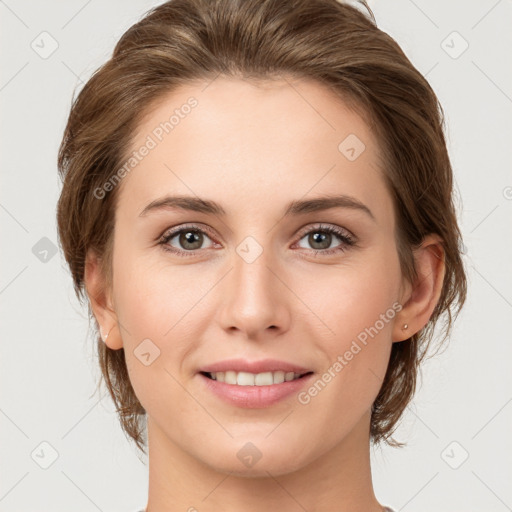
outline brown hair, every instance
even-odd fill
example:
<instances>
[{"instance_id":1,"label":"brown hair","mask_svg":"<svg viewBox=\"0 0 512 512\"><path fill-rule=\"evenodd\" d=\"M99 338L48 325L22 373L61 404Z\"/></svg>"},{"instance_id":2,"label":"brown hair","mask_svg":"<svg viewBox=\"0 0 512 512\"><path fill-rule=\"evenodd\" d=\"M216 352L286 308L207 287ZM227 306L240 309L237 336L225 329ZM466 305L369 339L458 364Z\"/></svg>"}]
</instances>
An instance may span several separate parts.
<instances>
[{"instance_id":1,"label":"brown hair","mask_svg":"<svg viewBox=\"0 0 512 512\"><path fill-rule=\"evenodd\" d=\"M118 186L99 200L94 194L120 167L130 149L133 135L142 118L156 102L180 85L199 79L212 79L219 75L255 80L277 78L281 73L298 78L313 79L328 87L362 114L378 138L384 159L385 178L393 200L397 220L396 241L402 272L411 281L417 277L412 252L427 234L434 233L441 237L445 255L446 270L440 298L427 325L404 342L393 343L389 365L380 391L372 407L370 433L373 443L384 441L393 446L404 446L391 437L404 410L414 395L419 368L432 338L435 325L445 313L444 342L466 298L466 275L461 257L462 242L452 198L453 176L445 141L443 112L435 94L425 79L414 67L394 40L376 26L372 11L363 3L369 14L335 0L171 0L149 11L144 18L126 31L117 44L111 58L93 74L73 103L59 152L58 165L63 184L57 214L59 238L73 278L75 291L80 301L84 296L84 267L87 250L92 249L100 256L107 287L112 285L112 242ZM130 383L123 349L109 349L98 334L97 345L102 376L118 411L122 428L144 453L145 412Z\"/></svg>"}]
</instances>

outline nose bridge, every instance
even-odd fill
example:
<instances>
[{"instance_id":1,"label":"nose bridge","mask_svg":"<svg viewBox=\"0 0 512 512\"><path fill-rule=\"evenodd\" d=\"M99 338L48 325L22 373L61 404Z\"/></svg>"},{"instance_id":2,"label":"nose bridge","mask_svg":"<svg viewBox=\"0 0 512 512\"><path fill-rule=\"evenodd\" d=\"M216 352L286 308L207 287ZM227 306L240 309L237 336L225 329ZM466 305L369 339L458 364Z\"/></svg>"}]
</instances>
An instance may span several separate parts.
<instances>
[{"instance_id":1,"label":"nose bridge","mask_svg":"<svg viewBox=\"0 0 512 512\"><path fill-rule=\"evenodd\" d=\"M272 263L272 258L270 253L270 249L266 249L259 254L255 254L256 248L247 243L243 243L237 249L234 258L234 270L232 278L233 286L237 293L248 298L252 297L255 301L266 297L270 298L270 288L273 284L270 278L273 274L270 272L269 268Z\"/></svg>"},{"instance_id":2,"label":"nose bridge","mask_svg":"<svg viewBox=\"0 0 512 512\"><path fill-rule=\"evenodd\" d=\"M249 337L257 337L259 331L263 332L270 327L283 329L288 318L282 284L276 276L276 263L275 258L270 248L265 248L252 237L247 237L237 246L233 255L232 265L233 269L229 274L224 291L225 297L221 319L224 328L231 329L235 328L243 332Z\"/></svg>"}]
</instances>

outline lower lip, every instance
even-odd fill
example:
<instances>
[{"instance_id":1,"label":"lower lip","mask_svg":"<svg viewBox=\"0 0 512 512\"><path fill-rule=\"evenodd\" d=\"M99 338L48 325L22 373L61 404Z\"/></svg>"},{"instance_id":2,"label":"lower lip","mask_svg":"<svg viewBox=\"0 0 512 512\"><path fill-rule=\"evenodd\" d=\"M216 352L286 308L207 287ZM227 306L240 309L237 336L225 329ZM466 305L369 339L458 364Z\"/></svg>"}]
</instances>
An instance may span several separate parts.
<instances>
[{"instance_id":1,"label":"lower lip","mask_svg":"<svg viewBox=\"0 0 512 512\"><path fill-rule=\"evenodd\" d=\"M203 380L207 388L223 400L232 405L244 408L264 408L273 405L298 392L308 383L314 375L313 373L298 379L277 384L261 386L244 386L228 384L209 378L204 375L199 373L199 377Z\"/></svg>"}]
</instances>

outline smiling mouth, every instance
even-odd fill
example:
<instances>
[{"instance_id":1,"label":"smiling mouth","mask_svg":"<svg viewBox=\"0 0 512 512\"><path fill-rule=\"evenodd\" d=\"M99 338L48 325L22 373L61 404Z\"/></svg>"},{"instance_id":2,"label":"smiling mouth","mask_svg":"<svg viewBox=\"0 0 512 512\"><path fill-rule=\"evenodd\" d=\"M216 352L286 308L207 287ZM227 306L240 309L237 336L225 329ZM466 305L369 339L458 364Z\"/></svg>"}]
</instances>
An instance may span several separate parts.
<instances>
[{"instance_id":1,"label":"smiling mouth","mask_svg":"<svg viewBox=\"0 0 512 512\"><path fill-rule=\"evenodd\" d=\"M313 373L312 371L299 374L292 372L277 371L273 372L263 372L257 374L246 372L225 371L227 372L199 372L199 373L212 380L232 385L245 386L269 386L300 379Z\"/></svg>"}]
</instances>

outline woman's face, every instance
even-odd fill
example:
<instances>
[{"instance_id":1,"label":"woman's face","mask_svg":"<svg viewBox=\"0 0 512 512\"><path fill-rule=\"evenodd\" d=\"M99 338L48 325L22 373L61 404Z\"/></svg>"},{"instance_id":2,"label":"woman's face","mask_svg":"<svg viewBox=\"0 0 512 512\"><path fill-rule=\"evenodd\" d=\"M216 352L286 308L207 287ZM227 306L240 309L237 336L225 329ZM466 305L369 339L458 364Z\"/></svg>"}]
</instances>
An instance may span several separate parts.
<instances>
[{"instance_id":1,"label":"woman's face","mask_svg":"<svg viewBox=\"0 0 512 512\"><path fill-rule=\"evenodd\" d=\"M122 181L116 216L113 261L113 299L132 385L148 415L150 434L162 450L184 453L218 470L250 475L283 474L300 468L333 450L351 449L356 438L367 443L371 407L380 389L398 328L396 314L400 309L402 279L395 242L395 222L391 197L384 184L376 139L363 120L320 84L307 81L275 81L253 85L245 81L218 77L211 83L184 86L161 101L140 124L132 148L136 153ZM268 370L294 365L311 374L293 382L279 383L282 373L270 374L278 383L259 387L215 381L199 373L211 365L236 358L249 363L273 359L275 366L245 367L264 374L257 382L268 383ZM208 204L195 210L180 207L170 199L166 206L156 207L154 202L179 196L189 198L189 205ZM316 199L337 198L338 204L324 205ZM250 384L250 374L234 377ZM232 362L227 365L234 370L244 368Z\"/></svg>"}]
</instances>

